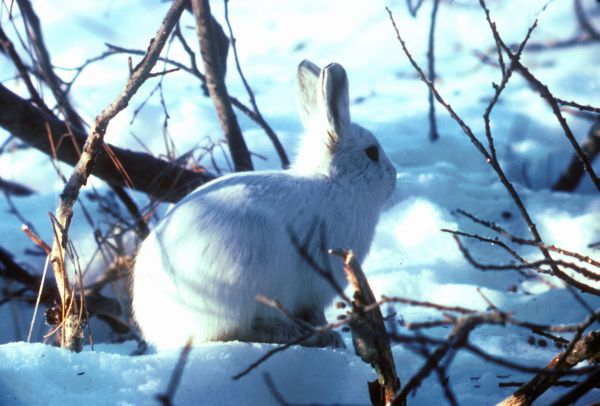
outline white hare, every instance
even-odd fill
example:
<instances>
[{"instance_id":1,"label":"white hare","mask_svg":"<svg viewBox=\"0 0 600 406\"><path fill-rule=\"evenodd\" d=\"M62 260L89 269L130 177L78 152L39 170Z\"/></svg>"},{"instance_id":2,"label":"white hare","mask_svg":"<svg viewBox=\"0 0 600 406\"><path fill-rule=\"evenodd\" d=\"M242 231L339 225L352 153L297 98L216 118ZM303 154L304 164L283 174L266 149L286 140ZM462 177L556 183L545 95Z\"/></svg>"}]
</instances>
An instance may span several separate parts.
<instances>
[{"instance_id":1,"label":"white hare","mask_svg":"<svg viewBox=\"0 0 600 406\"><path fill-rule=\"evenodd\" d=\"M196 189L171 210L141 245L135 266L133 289L133 305L135 316L145 339L160 349L181 346L191 337L197 342L229 340L284 343L306 335L306 327L292 321L278 311L256 300L258 294L277 300L293 315L313 325L325 324L324 308L333 300L335 293L329 282L311 267L299 251L297 240L305 245L307 253L322 267L331 270L333 277L341 287L346 285L340 259L327 256L323 248L351 248L361 263L368 253L382 206L395 188L396 172L373 134L350 120L348 82L345 70L338 64L329 64L322 71L310 61L303 61L298 68L298 101L301 118L307 131L292 170L238 173L222 177ZM337 333L315 335L302 344L315 346L344 345Z\"/></svg>"}]
</instances>

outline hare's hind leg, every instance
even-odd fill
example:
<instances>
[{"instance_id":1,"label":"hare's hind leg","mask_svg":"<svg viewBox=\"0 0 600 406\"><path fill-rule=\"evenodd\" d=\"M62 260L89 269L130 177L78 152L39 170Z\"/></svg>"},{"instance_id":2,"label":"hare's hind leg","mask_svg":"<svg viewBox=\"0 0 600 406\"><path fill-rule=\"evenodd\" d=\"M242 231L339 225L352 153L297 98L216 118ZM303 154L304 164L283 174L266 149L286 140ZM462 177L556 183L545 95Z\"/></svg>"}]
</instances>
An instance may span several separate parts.
<instances>
[{"instance_id":1,"label":"hare's hind leg","mask_svg":"<svg viewBox=\"0 0 600 406\"><path fill-rule=\"evenodd\" d=\"M326 326L327 322L323 310L310 309L299 312L296 316L297 320L282 318L266 318L258 317L254 319L249 335L238 338L243 341L274 343L286 344L300 339L305 336L307 338L297 343L300 345L311 347L324 347L345 348L345 344L340 335L334 331L315 332L311 334L312 330L316 327Z\"/></svg>"},{"instance_id":2,"label":"hare's hind leg","mask_svg":"<svg viewBox=\"0 0 600 406\"><path fill-rule=\"evenodd\" d=\"M298 339L306 334L306 330L292 320L289 320L281 318L268 318L256 317L253 321L250 331L247 337L242 337L241 340L244 341L274 343L286 344Z\"/></svg>"},{"instance_id":3,"label":"hare's hind leg","mask_svg":"<svg viewBox=\"0 0 600 406\"><path fill-rule=\"evenodd\" d=\"M345 344L341 336L338 332L329 329L328 331L320 332L314 334L301 345L317 347L323 347L346 348ZM304 309L297 314L297 317L304 321L312 327L321 327L327 325L327 321L323 309L309 308L311 309Z\"/></svg>"}]
</instances>

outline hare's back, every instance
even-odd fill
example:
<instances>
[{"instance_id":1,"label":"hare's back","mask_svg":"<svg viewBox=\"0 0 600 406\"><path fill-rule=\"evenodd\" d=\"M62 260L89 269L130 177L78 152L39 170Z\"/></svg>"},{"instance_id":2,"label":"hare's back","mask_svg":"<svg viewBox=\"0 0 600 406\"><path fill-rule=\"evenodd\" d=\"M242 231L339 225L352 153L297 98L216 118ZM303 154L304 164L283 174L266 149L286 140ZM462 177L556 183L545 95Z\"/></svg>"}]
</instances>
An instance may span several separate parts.
<instances>
[{"instance_id":1,"label":"hare's back","mask_svg":"<svg viewBox=\"0 0 600 406\"><path fill-rule=\"evenodd\" d=\"M225 176L198 188L176 205L162 220L155 231L164 240L177 244L178 239L181 244L194 244L196 250L206 245L217 246L253 246L261 252L259 245L265 245L272 248L275 240L289 240L289 228L305 227L302 223L308 223L321 215L317 212L322 202L319 184L309 178L298 177L282 172L256 172Z\"/></svg>"},{"instance_id":2,"label":"hare's back","mask_svg":"<svg viewBox=\"0 0 600 406\"><path fill-rule=\"evenodd\" d=\"M208 283L219 285L225 280L228 284L243 283L249 291L260 291L264 293L274 293L260 283L264 280L274 281L268 286L289 286L289 276L284 270L297 268L301 261L290 241L290 230L302 228L298 223L304 217L313 218L306 213L306 199L301 197L312 193L299 191L307 186L303 180L280 175L276 173L268 174L255 173L225 177L195 190L170 211L155 229L153 238L170 248L163 251L162 263L167 264L173 275L195 279L197 275L202 275L204 285ZM252 278L255 272L261 272L261 278Z\"/></svg>"},{"instance_id":3,"label":"hare's back","mask_svg":"<svg viewBox=\"0 0 600 406\"><path fill-rule=\"evenodd\" d=\"M317 210L323 200L324 190L324 184L322 180L294 175L286 171L264 172L238 173L222 177L198 188L178 204L171 212L183 210L194 216L201 215L228 217L234 222L240 221L247 216L258 216L281 224L293 222L300 215L305 212Z\"/></svg>"}]
</instances>

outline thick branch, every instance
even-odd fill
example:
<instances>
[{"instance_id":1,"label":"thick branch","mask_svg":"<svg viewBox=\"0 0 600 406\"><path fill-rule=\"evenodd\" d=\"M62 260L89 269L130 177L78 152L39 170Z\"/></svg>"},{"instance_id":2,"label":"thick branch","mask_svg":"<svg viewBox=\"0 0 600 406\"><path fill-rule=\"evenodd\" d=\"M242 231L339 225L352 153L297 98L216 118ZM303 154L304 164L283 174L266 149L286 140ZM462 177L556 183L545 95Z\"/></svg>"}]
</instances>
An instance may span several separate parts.
<instances>
[{"instance_id":1,"label":"thick branch","mask_svg":"<svg viewBox=\"0 0 600 406\"><path fill-rule=\"evenodd\" d=\"M29 0L16 0L22 13L29 39L35 55L39 71L44 80L48 85L52 92L57 102L58 107L62 110L69 124L78 129L82 130L84 127L81 119L68 100L62 81L54 72L50 56L45 43L41 27L40 21Z\"/></svg>"},{"instance_id":2,"label":"thick branch","mask_svg":"<svg viewBox=\"0 0 600 406\"><path fill-rule=\"evenodd\" d=\"M192 0L192 6L196 22L196 28L199 38L202 58L204 62L207 87L215 108L229 148L236 172L241 171L253 170L253 166L249 152L230 102L224 79L223 69L214 33L212 17L208 0Z\"/></svg>"},{"instance_id":3,"label":"thick branch","mask_svg":"<svg viewBox=\"0 0 600 406\"><path fill-rule=\"evenodd\" d=\"M344 270L349 281L354 290L352 305L354 316L349 323L352 333L354 347L357 354L364 361L372 366L377 371L377 380L369 383L369 391L372 403L378 404L406 405L405 399L393 400L396 393L400 388L400 381L398 377L390 345L390 341L385 329L384 320L378 305L369 312L364 311L366 307L377 304L377 301L359 264L351 251L333 251L334 254L342 257L344 261Z\"/></svg>"},{"instance_id":4,"label":"thick branch","mask_svg":"<svg viewBox=\"0 0 600 406\"><path fill-rule=\"evenodd\" d=\"M85 142L85 134L73 128L70 135L66 124L57 118L41 111L0 84L0 126L33 147L70 165L75 165ZM207 172L194 172L146 154L132 151L106 144L114 154L133 183L133 188L148 194L158 199L174 202L180 199L196 187L215 178L215 176ZM92 174L114 185L125 185L125 179L106 152L102 150L97 157Z\"/></svg>"},{"instance_id":5,"label":"thick branch","mask_svg":"<svg viewBox=\"0 0 600 406\"><path fill-rule=\"evenodd\" d=\"M16 51L13 44L0 25L0 44L9 58L12 60L21 78L26 86L33 101L37 106L49 112L49 110L33 84L29 75L27 68Z\"/></svg>"}]
</instances>

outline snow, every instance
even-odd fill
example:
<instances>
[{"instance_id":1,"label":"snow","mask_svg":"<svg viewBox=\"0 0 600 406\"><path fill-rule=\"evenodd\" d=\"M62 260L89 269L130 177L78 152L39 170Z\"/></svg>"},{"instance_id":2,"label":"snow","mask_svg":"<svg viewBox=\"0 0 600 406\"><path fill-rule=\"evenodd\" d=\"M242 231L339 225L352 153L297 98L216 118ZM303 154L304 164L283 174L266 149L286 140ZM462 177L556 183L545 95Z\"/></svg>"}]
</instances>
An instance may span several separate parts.
<instances>
[{"instance_id":1,"label":"snow","mask_svg":"<svg viewBox=\"0 0 600 406\"><path fill-rule=\"evenodd\" d=\"M276 386L291 403L318 402L344 404L368 403L368 393L354 383L358 377L365 381L372 375L368 366L347 351L324 349L290 348L240 381L236 381L231 378L265 352L270 346L262 344L236 343L210 343L194 349L191 353L174 400L176 404L268 405L275 404L264 381L263 375L268 372ZM132 357L125 352L131 345L98 345L95 351L73 354L41 344L9 343L0 348L2 362L0 370L5 380L0 385L0 405L38 405L41 399L31 378L32 373L43 381L43 397L45 405L110 405L135 405L152 404L156 395L165 392L171 372L179 355L177 350L148 356ZM334 392L328 386L333 382L337 384ZM306 367L296 366L300 360ZM61 372L56 369L61 364Z\"/></svg>"},{"instance_id":2,"label":"snow","mask_svg":"<svg viewBox=\"0 0 600 406\"><path fill-rule=\"evenodd\" d=\"M427 88L416 77L396 40L384 6L389 5L417 62L425 66L430 5L427 1L415 20L408 15L404 1L264 1L230 2L230 12L242 65L265 119L273 126L289 153L293 153L301 129L294 102L296 64L306 57L321 65L335 60L345 66L349 75L353 119L375 132L398 171L398 188L381 217L372 250L363 266L375 293L485 310L488 306L477 289L501 309L522 320L556 324L581 322L588 313L559 282L554 290L509 271L483 272L468 265L450 235L439 231L443 228L495 236L455 211L461 209L497 223L519 237L529 234L508 194L485 161L446 112L436 105L441 140L433 144L428 141ZM175 351L129 356L136 345L99 343L77 355L38 343L47 332L39 314L34 331L34 343L24 343L32 309L11 301L0 309L0 405L151 404L155 395L165 391L179 354ZM546 103L515 74L493 114L491 123L501 164L516 187L546 243L598 258L598 251L587 246L600 239L600 197L587 177L574 193L551 192L550 187L571 159L572 149ZM293 348L277 354L247 376L235 382L231 378L275 346L265 344L217 343L198 345L190 354L174 404L264 405L276 403L262 376L268 371L281 395L290 403L369 404L366 382L375 378L374 372L353 353L349 334L343 333L348 350ZM102 51L105 42L143 50L170 4L161 2L38 2L33 3L41 18L46 39L55 65L74 68ZM436 37L437 87L483 142L483 112L501 75L496 68L482 65L472 52L490 50L494 42L477 2L441 2ZM546 52L525 52L524 62L559 97L597 106L599 45ZM179 155L204 144L206 136L217 141L221 133L211 102L200 93L198 84L181 71L163 78L165 100L169 110L169 130ZM12 200L46 241L52 240L47 213L54 210L62 185L47 157L35 151L22 150L0 154L0 177L29 185L37 194ZM541 20L530 41L537 42L570 38L577 28L570 1L544 1L488 1L493 17L507 42L520 42L535 17ZM461 350L448 371L450 383L461 405L495 404L516 388L499 388L499 382L528 380L530 375L490 364ZM162 135L163 111L155 94L131 125L132 114L157 84L156 78L143 86L129 109L112 121L106 139L116 145L142 150L133 133L156 155L166 152ZM127 57L113 56L86 69L74 86L72 99L88 123L120 91L127 74ZM472 333L471 342L497 356L541 367L560 351L552 345L528 344L529 331L512 327L484 326ZM32 246L3 198L0 231L6 237L0 245L41 274L44 258L25 255ZM251 150L269 159L254 161L259 169L280 167L269 140L251 121L240 115L240 122ZM93 256L95 244L79 207L71 231L83 265ZM393 351L401 381L404 385L425 361L406 346L394 344ZM430 405L443 401L443 392L435 375L424 381L410 401L410 405ZM483 263L507 263L512 259L501 249L465 240L473 255ZM436 319L437 312L403 305L383 307L406 322ZM4 58L0 60L3 84L25 95L23 84L10 80L15 70ZM230 92L245 101L244 90L230 58L227 80ZM569 114L566 118L580 142L591 122ZM85 197L83 202L100 226L104 215ZM537 403L548 404L564 389L550 389ZM185 13L181 27L193 39L192 18ZM539 258L537 251L532 247L518 249L526 259ZM173 44L169 57L188 61L182 50ZM580 404L600 400L600 391L591 391ZM437 328L426 332L435 337L445 337L449 329ZM582 296L592 309L600 308L600 299ZM222 3L213 1L214 14L222 21ZM329 308L328 318L333 321L341 310ZM133 195L140 206L147 202L141 194ZM3 26L7 19L4 4L0 16ZM103 190L103 183L95 179L92 184ZM69 78L70 71L58 71Z\"/></svg>"}]
</instances>

